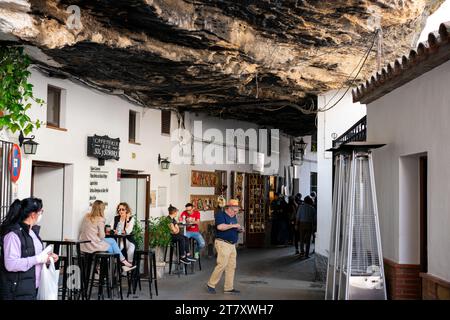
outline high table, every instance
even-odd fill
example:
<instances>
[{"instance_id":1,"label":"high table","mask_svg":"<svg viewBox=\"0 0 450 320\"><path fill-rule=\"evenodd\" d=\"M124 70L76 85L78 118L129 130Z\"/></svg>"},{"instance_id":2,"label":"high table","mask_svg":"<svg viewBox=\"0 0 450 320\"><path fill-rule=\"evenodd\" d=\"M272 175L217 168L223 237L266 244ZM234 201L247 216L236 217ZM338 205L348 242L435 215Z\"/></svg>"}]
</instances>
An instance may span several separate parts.
<instances>
[{"instance_id":1,"label":"high table","mask_svg":"<svg viewBox=\"0 0 450 320\"><path fill-rule=\"evenodd\" d=\"M76 297L78 299L80 298L87 301L87 292L84 280L84 273L85 275L84 265L81 261L81 249L80 245L84 243L89 243L92 241L88 240L65 239L63 240L42 240L47 245L53 245L54 247L53 252L60 255L60 248L65 247L67 256L65 257L67 260L64 264L63 280L62 287L62 300L65 300L66 296L66 293L68 293L68 298L71 300ZM68 288L67 284L68 269L71 269L71 273L70 276L77 276L76 270L72 270L73 266L79 267L79 278L71 279L71 281L75 280L75 284L79 284L80 291L78 290L78 286L73 284L72 281ZM74 261L73 248L75 247L77 258L77 265L74 264L73 259ZM59 266L60 262L59 260L57 264Z\"/></svg>"}]
</instances>

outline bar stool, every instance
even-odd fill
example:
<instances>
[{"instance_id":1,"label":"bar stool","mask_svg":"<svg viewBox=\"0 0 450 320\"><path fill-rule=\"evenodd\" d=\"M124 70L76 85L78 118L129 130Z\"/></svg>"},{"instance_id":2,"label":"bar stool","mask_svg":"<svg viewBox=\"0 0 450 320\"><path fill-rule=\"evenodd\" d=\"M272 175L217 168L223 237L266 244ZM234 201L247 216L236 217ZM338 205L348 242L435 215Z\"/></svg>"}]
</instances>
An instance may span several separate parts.
<instances>
[{"instance_id":1,"label":"bar stool","mask_svg":"<svg viewBox=\"0 0 450 320\"><path fill-rule=\"evenodd\" d=\"M190 252L193 253L195 252L196 244L197 244L197 240L193 238L190 238ZM200 253L199 251L198 261L199 267L199 271L201 271L201 264ZM192 263L192 272L194 271L195 263Z\"/></svg>"},{"instance_id":2,"label":"bar stool","mask_svg":"<svg viewBox=\"0 0 450 320\"><path fill-rule=\"evenodd\" d=\"M136 292L138 284L139 286L139 290L142 290L141 285L141 279L144 278L140 272L140 268L142 259L148 263L149 271L148 275L146 275L147 281L148 279L150 298L152 299L153 296L152 291L152 284L154 283L156 296L158 296L157 278L156 263L156 253L152 250L136 250L134 254L134 258L133 263L136 267L131 274L133 293L134 295ZM129 286L127 297L131 294L131 286Z\"/></svg>"},{"instance_id":3,"label":"bar stool","mask_svg":"<svg viewBox=\"0 0 450 320\"><path fill-rule=\"evenodd\" d=\"M169 247L169 262L168 260L169 266L169 274L171 274L172 270L172 264L177 264L177 273L179 277L182 269L181 264L182 264L180 260L181 256L180 255L180 246L178 241L175 242L171 241L168 246L166 246L164 254L164 261L167 262L167 250ZM176 262L173 261L173 254L175 253L177 258ZM187 276L187 266L188 265L184 264L185 273Z\"/></svg>"},{"instance_id":4,"label":"bar stool","mask_svg":"<svg viewBox=\"0 0 450 320\"><path fill-rule=\"evenodd\" d=\"M120 255L111 253L103 252L97 252L93 254L93 260L90 284L89 289L88 298L90 299L92 293L92 289L94 286L98 287L98 299L104 300L103 286L105 286L109 298L111 299L113 296L113 290L118 288L119 292L120 299L123 300L121 280L122 280L121 264L120 259ZM99 279L95 281L95 271L99 265Z\"/></svg>"}]
</instances>

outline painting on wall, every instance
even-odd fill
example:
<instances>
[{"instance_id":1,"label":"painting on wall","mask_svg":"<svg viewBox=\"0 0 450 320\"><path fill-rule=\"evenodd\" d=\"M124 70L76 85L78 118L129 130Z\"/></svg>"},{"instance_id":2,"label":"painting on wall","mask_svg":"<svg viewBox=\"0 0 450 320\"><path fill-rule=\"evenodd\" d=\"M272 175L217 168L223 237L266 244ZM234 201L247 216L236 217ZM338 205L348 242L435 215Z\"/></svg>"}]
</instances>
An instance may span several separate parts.
<instances>
[{"instance_id":1,"label":"painting on wall","mask_svg":"<svg viewBox=\"0 0 450 320\"><path fill-rule=\"evenodd\" d=\"M193 205L198 211L208 211L213 210L218 207L217 200L217 196L215 195L191 195L190 197L190 201Z\"/></svg>"},{"instance_id":2,"label":"painting on wall","mask_svg":"<svg viewBox=\"0 0 450 320\"><path fill-rule=\"evenodd\" d=\"M194 187L216 187L217 181L217 176L215 172L201 171L192 170L191 175L191 186Z\"/></svg>"}]
</instances>

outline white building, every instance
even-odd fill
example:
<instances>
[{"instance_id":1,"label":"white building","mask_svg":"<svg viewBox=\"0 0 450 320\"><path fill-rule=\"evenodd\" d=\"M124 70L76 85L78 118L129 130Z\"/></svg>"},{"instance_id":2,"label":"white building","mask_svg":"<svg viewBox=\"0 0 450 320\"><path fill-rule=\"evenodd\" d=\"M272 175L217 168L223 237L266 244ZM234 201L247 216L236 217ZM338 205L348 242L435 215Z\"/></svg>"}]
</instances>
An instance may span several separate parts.
<instances>
[{"instance_id":1,"label":"white building","mask_svg":"<svg viewBox=\"0 0 450 320\"><path fill-rule=\"evenodd\" d=\"M351 127L358 121L366 115L366 106L359 103L353 103L351 93L346 94L343 99L336 103L342 96L343 92L332 91L318 96L318 106L319 110L328 110L318 113L317 154L318 178L317 195L318 199L317 208L317 219L316 252L319 256L317 259L317 266L322 277L326 275L326 259L323 257L328 257L328 253L330 242L330 237L332 210L332 179L333 165L332 152L326 151L332 147L333 140L345 133Z\"/></svg>"},{"instance_id":2,"label":"white building","mask_svg":"<svg viewBox=\"0 0 450 320\"><path fill-rule=\"evenodd\" d=\"M194 151L193 164L177 165L172 159L173 146L177 144L177 136L171 138L170 133L177 129L179 117L173 112L169 113L134 105L116 96L98 92L68 80L47 77L33 68L30 81L34 86L33 94L51 104L51 100L60 101L59 117L49 113L53 109L45 105L41 107L34 105L30 113L31 118L56 122L53 126L48 123L34 133L39 144L36 156L22 154L22 166L20 178L13 186L13 197L24 198L33 195L44 199L45 212L42 222L42 237L47 239L76 238L82 217L89 209L89 203L96 198L108 202L107 219L111 222L117 204L124 200L130 203L133 210L143 220L148 204L150 216L165 215L167 206L171 203L181 209L190 199L191 194L214 194L214 188L191 187L191 170L226 170L229 183L231 171L254 172L253 164L198 164L198 155ZM207 129L217 129L216 132L223 132L227 129L258 129L258 125L232 120L224 120L185 112L184 119L186 130L193 131L193 121L201 120L204 128L200 130L203 142L195 140L192 151L200 144L205 148L208 144L204 135ZM99 166L98 159L87 156L87 137L96 135L120 139L120 160L106 160L104 166ZM271 157L267 157L267 148L262 147L260 151L266 154L265 161L274 160L279 156L279 165L265 168L263 174L284 176L285 167L291 167L290 150L290 136L273 134L271 141L279 146L279 155L274 147ZM307 151L303 165L289 170L301 177L309 177L311 170L315 170L315 154ZM158 156L169 159L172 163L168 170L163 170L158 162ZM17 135L2 131L2 139L17 143ZM213 211L202 213L202 220L213 220ZM300 185L303 190L309 189L309 180L301 178ZM238 154L243 150L248 155L250 146L237 147ZM147 194L154 198L153 204L146 203ZM169 116L170 127L165 127ZM310 143L310 137L305 137L306 142ZM216 145L224 141L215 141Z\"/></svg>"},{"instance_id":3,"label":"white building","mask_svg":"<svg viewBox=\"0 0 450 320\"><path fill-rule=\"evenodd\" d=\"M367 104L367 141L386 143L386 146L374 151L374 168L378 199L382 244L389 295L395 299L421 298L428 299L450 299L450 237L449 233L450 219L449 183L450 179L450 152L448 147L450 110L450 93L448 89L450 81L450 24L441 24L438 34L430 34L427 43L421 43L416 51L390 65L372 80L354 90L354 100Z\"/></svg>"}]
</instances>

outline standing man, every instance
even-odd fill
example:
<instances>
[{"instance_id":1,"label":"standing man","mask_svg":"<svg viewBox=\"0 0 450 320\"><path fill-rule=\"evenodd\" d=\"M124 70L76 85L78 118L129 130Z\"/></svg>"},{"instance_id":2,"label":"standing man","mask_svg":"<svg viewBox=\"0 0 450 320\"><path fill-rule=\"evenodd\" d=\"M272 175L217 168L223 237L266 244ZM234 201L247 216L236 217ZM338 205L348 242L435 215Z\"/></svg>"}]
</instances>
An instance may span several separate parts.
<instances>
[{"instance_id":1,"label":"standing man","mask_svg":"<svg viewBox=\"0 0 450 320\"><path fill-rule=\"evenodd\" d=\"M311 239L311 235L314 227L317 223L316 211L313 205L313 200L308 196L304 198L304 203L298 208L297 215L296 223L298 227L300 235L300 257L309 258L309 254ZM305 244L306 246L306 253L305 250Z\"/></svg>"},{"instance_id":2,"label":"standing man","mask_svg":"<svg viewBox=\"0 0 450 320\"><path fill-rule=\"evenodd\" d=\"M236 249L236 244L238 240L238 233L243 231L242 227L238 224L236 215L239 211L239 204L238 200L230 199L223 211L219 211L216 215L215 219L216 231L215 247L217 252L217 259L216 266L207 284L207 289L209 293L214 294L216 293L215 287L220 280L223 272L225 271L224 293L231 294L240 294L240 291L234 288L234 277L236 265L236 258L237 254Z\"/></svg>"},{"instance_id":3,"label":"standing man","mask_svg":"<svg viewBox=\"0 0 450 320\"><path fill-rule=\"evenodd\" d=\"M187 226L185 235L188 239L193 238L196 240L196 245L194 257L198 260L200 251L205 245L205 241L200 232L199 233L200 216L200 212L194 209L193 205L190 202L185 205L186 210L181 213L180 218L180 222L184 218L187 223L193 225Z\"/></svg>"}]
</instances>

